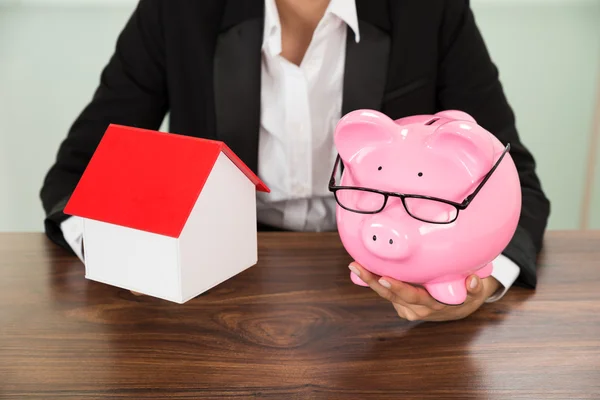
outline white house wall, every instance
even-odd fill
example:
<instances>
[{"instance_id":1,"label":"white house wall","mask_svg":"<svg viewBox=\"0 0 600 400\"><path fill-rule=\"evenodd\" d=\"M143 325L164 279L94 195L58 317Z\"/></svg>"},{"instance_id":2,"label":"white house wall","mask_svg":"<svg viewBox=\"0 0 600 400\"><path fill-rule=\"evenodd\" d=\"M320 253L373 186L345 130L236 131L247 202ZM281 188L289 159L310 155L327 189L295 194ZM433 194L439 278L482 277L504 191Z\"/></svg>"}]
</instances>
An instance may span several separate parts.
<instances>
[{"instance_id":1,"label":"white house wall","mask_svg":"<svg viewBox=\"0 0 600 400\"><path fill-rule=\"evenodd\" d=\"M255 264L257 260L256 201L256 190L254 185L225 155L221 153L210 175L179 240L183 294L185 301L211 288Z\"/></svg>"}]
</instances>

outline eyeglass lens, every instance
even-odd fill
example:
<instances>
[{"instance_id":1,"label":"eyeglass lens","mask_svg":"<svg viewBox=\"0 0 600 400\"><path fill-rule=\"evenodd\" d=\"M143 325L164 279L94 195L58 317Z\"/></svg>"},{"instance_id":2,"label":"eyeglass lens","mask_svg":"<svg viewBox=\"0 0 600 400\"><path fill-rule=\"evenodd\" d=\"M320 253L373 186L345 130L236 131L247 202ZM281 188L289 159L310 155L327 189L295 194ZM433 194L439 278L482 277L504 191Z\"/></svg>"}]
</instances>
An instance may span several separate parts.
<instances>
[{"instance_id":1,"label":"eyeglass lens","mask_svg":"<svg viewBox=\"0 0 600 400\"><path fill-rule=\"evenodd\" d=\"M448 223L453 221L457 218L458 210L452 205L431 199L415 198L408 197L404 199L404 206L407 212L412 216L418 219L434 223ZM335 194L337 200L340 205L348 210L361 213L375 213L381 211L386 203L386 197L384 194L362 190L354 189L338 189ZM398 198L390 197L389 202L402 200Z\"/></svg>"}]
</instances>

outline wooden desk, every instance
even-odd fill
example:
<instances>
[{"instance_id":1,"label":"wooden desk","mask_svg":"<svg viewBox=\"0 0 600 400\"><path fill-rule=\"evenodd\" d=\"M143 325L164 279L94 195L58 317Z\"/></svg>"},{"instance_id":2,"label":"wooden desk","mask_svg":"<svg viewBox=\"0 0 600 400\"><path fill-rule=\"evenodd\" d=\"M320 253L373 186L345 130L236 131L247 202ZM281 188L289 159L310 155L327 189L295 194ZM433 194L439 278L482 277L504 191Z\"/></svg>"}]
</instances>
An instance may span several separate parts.
<instances>
[{"instance_id":1,"label":"wooden desk","mask_svg":"<svg viewBox=\"0 0 600 400\"><path fill-rule=\"evenodd\" d=\"M222 399L226 398L299 399L600 399L600 233L549 233L541 262L537 292L514 288L500 302L488 305L466 320L448 323L412 323L399 320L391 306L370 290L350 284L347 267L349 259L334 234L260 234L260 264L182 306L147 297L136 297L126 291L85 280L82 263L48 242L41 234L0 234L0 399Z\"/></svg>"}]
</instances>

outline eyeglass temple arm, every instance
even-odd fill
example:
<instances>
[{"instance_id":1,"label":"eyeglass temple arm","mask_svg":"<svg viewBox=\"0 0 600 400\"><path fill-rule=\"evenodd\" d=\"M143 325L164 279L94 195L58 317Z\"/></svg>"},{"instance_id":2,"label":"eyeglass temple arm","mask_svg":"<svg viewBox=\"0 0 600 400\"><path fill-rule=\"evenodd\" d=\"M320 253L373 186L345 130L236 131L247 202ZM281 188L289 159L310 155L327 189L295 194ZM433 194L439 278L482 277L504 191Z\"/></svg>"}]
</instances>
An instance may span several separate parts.
<instances>
[{"instance_id":1,"label":"eyeglass temple arm","mask_svg":"<svg viewBox=\"0 0 600 400\"><path fill-rule=\"evenodd\" d=\"M331 187L335 185L335 176L337 172L337 167L339 162L340 164L341 160L340 155L338 154L335 161L331 177L330 176L329 186Z\"/></svg>"},{"instance_id":2,"label":"eyeglass temple arm","mask_svg":"<svg viewBox=\"0 0 600 400\"><path fill-rule=\"evenodd\" d=\"M472 202L472 201L480 191L488 180L489 180L493 173L497 168L504 157L510 150L510 143L508 143L505 149L495 164L482 181L477 187L473 193L466 197L461 206L465 207Z\"/></svg>"}]
</instances>

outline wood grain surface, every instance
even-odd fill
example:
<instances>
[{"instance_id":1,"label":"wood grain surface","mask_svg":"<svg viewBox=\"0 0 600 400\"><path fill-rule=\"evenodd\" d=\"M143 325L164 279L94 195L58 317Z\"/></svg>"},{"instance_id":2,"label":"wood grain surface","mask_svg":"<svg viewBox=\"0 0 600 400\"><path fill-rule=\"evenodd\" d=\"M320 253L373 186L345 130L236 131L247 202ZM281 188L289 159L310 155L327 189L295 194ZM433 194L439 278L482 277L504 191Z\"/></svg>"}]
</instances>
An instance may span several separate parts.
<instances>
[{"instance_id":1,"label":"wood grain surface","mask_svg":"<svg viewBox=\"0 0 600 400\"><path fill-rule=\"evenodd\" d=\"M259 264L182 306L86 280L82 263L37 234L0 234L0 399L312 399L600 399L600 232L550 232L540 259L538 290L514 288L499 302L486 305L466 320L444 323L407 322L398 318L391 305L367 288L358 287L349 282L348 257L335 234L260 233L259 240Z\"/></svg>"}]
</instances>

